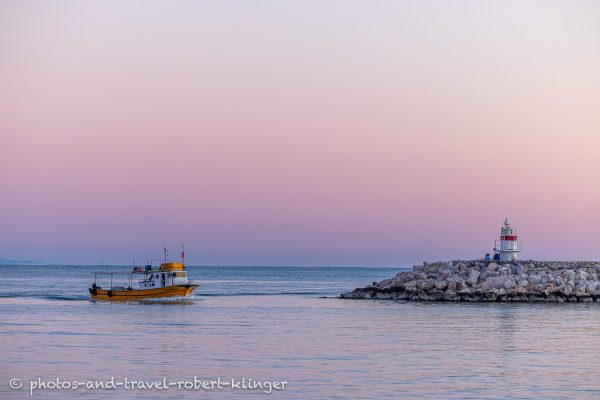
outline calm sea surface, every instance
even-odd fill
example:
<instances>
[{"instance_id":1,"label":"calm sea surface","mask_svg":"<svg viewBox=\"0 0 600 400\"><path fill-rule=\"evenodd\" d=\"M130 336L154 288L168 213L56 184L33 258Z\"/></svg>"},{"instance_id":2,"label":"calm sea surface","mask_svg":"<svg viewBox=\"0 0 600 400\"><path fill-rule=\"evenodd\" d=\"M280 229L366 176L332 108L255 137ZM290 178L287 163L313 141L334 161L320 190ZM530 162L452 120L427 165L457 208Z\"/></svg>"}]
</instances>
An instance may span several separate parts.
<instances>
[{"instance_id":1,"label":"calm sea surface","mask_svg":"<svg viewBox=\"0 0 600 400\"><path fill-rule=\"evenodd\" d=\"M340 293L396 274L396 268L190 267L190 276L202 286L190 301L127 303L90 302L86 291L96 270L127 271L128 267L48 266L0 266L0 399L30 398L30 386L42 383L68 385L72 388L33 390L33 399L154 399L159 398L210 399L311 399L458 398L489 399L528 398L583 399L600 397L600 304L465 304L355 301L332 298ZM187 389L195 379L239 382L244 378L263 383L263 389L230 388ZM85 385L112 381L116 384L134 381L143 383L145 388L85 389ZM267 383L286 381L285 389L264 394ZM146 387L156 382L171 384L167 389ZM17 377L24 387L11 390L9 382L18 387Z\"/></svg>"}]
</instances>

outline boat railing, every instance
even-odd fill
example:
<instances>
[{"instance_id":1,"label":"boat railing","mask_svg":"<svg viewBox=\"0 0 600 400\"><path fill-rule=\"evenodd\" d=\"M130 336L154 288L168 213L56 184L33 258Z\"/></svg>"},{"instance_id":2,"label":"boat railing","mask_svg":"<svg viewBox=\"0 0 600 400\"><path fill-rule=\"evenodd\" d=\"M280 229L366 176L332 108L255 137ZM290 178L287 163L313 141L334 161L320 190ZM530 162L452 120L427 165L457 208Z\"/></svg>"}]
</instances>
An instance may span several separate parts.
<instances>
[{"instance_id":1,"label":"boat railing","mask_svg":"<svg viewBox=\"0 0 600 400\"><path fill-rule=\"evenodd\" d=\"M97 280L99 275L110 275L110 285L111 291L113 288L113 276L116 275L125 275L129 276L129 287L132 288L133 280L133 275L136 274L140 274L147 275L147 272L139 272L135 271L133 272L95 272L94 275L94 285L98 284L97 283Z\"/></svg>"},{"instance_id":2,"label":"boat railing","mask_svg":"<svg viewBox=\"0 0 600 400\"><path fill-rule=\"evenodd\" d=\"M113 275L125 275L129 276L129 288L133 288L133 275L144 275L145 278L150 274L151 275L156 272L159 272L159 270L150 270L148 271L142 271L120 272L94 272L94 285L98 286L97 285L97 280L99 275L110 275L110 290L113 290L114 285L113 284ZM137 281L142 282L148 279ZM179 272L178 270L174 272ZM164 272L166 271L161 271Z\"/></svg>"}]
</instances>

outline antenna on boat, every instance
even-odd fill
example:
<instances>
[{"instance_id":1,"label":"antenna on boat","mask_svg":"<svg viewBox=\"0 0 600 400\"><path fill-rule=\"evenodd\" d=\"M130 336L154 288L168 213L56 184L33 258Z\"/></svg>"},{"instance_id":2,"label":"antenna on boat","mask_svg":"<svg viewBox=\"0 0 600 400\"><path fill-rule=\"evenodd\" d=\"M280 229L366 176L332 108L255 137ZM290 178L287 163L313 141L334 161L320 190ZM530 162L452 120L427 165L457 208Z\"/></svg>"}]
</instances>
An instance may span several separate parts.
<instances>
[{"instance_id":1,"label":"antenna on boat","mask_svg":"<svg viewBox=\"0 0 600 400\"><path fill-rule=\"evenodd\" d=\"M164 262L167 263L167 261L168 251L166 247L164 247Z\"/></svg>"},{"instance_id":2,"label":"antenna on boat","mask_svg":"<svg viewBox=\"0 0 600 400\"><path fill-rule=\"evenodd\" d=\"M182 264L184 264L185 256L185 250L184 239L181 239L182 251L180 256Z\"/></svg>"}]
</instances>

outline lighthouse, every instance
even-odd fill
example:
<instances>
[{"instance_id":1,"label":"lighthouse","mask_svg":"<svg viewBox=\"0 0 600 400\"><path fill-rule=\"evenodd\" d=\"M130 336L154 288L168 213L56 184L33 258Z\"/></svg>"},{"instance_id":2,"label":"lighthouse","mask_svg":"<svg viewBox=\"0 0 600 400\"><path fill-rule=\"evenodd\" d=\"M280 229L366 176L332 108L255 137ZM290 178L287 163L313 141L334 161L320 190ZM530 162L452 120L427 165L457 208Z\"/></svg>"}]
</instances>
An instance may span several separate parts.
<instances>
[{"instance_id":1,"label":"lighthouse","mask_svg":"<svg viewBox=\"0 0 600 400\"><path fill-rule=\"evenodd\" d=\"M520 251L522 251L520 244L517 237L516 228L511 226L508 217L507 217L504 222L503 226L501 228L501 233L500 240L495 241L494 251L498 253L500 257L500 261L510 261L517 260L517 256Z\"/></svg>"}]
</instances>

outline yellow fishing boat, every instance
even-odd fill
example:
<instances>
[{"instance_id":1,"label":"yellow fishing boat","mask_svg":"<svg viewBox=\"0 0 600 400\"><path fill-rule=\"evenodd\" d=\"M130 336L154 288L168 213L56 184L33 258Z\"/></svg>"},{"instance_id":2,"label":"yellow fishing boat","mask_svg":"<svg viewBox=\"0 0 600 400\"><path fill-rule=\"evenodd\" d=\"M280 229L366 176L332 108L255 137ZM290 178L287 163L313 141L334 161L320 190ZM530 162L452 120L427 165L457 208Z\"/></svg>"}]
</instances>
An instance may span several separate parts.
<instances>
[{"instance_id":1,"label":"yellow fishing boat","mask_svg":"<svg viewBox=\"0 0 600 400\"><path fill-rule=\"evenodd\" d=\"M92 300L101 300L116 301L123 300L127 301L171 297L187 297L200 285L194 284L188 279L187 272L183 262L183 252L182 255L182 262L167 262L165 248L165 262L161 264L159 268L155 268L148 264L145 268L135 266L132 272L96 272L94 278L94 284L88 289ZM113 285L116 276L120 282L125 275L129 284L128 287ZM110 280L110 284L102 288L98 283L98 278L105 278L102 282Z\"/></svg>"}]
</instances>

